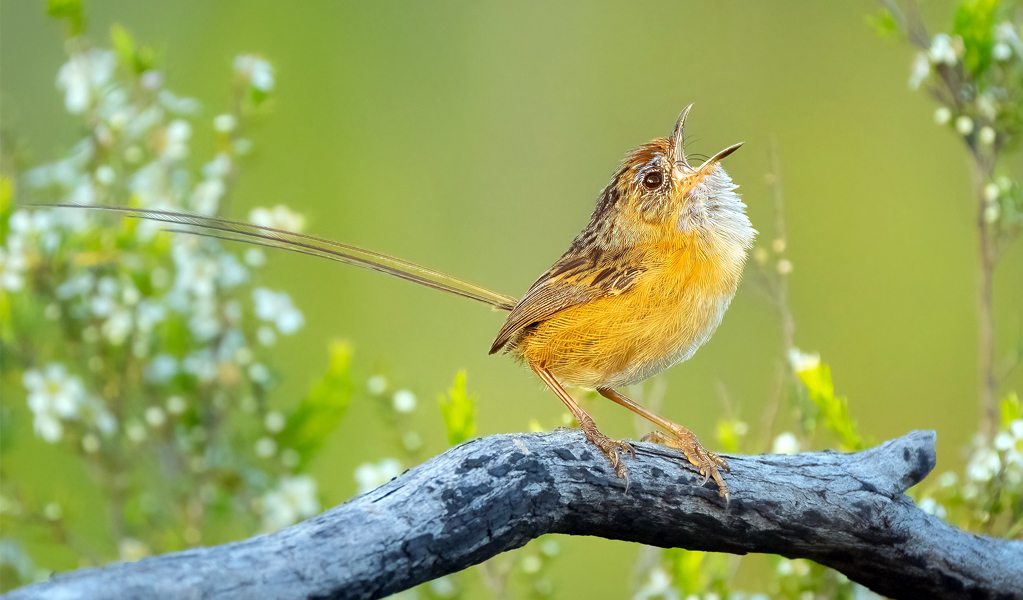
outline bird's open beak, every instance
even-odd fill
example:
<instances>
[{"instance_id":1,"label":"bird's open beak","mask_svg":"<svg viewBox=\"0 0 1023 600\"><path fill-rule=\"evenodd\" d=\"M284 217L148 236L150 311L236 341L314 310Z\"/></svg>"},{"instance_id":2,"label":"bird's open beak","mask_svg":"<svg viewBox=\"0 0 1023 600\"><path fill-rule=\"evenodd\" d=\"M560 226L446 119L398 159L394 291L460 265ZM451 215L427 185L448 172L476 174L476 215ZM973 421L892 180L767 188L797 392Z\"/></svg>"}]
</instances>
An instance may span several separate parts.
<instances>
[{"instance_id":1,"label":"bird's open beak","mask_svg":"<svg viewBox=\"0 0 1023 600\"><path fill-rule=\"evenodd\" d=\"M699 175L710 169L715 164L719 162L731 154L742 146L745 142L740 142L722 150L701 164L696 170Z\"/></svg>"},{"instance_id":2,"label":"bird's open beak","mask_svg":"<svg viewBox=\"0 0 1023 600\"><path fill-rule=\"evenodd\" d=\"M669 140L668 151L669 149L669 160L671 164L676 165L681 164L685 170L690 170L691 168L684 154L684 136L685 122L693 104L690 104L681 112Z\"/></svg>"},{"instance_id":3,"label":"bird's open beak","mask_svg":"<svg viewBox=\"0 0 1023 600\"><path fill-rule=\"evenodd\" d=\"M695 169L689 164L684 152L685 122L693 104L690 104L681 112L669 140L669 160L679 170L687 174L702 174L708 170L715 164L719 162L742 146L743 142L738 143L728 147L719 152Z\"/></svg>"}]
</instances>

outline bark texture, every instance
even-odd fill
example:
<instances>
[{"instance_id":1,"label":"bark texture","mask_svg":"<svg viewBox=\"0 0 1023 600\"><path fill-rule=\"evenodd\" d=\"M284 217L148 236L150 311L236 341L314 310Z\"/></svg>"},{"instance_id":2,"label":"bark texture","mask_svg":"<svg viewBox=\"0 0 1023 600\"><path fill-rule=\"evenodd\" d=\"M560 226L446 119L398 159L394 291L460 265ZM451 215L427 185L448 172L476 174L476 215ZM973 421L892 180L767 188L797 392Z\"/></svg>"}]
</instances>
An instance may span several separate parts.
<instances>
[{"instance_id":1,"label":"bark texture","mask_svg":"<svg viewBox=\"0 0 1023 600\"><path fill-rule=\"evenodd\" d=\"M733 495L727 503L671 450L648 444L636 443L637 457L627 462L631 479L628 489L577 430L542 434L498 435L467 442L405 473L376 490L282 531L216 547L194 549L100 568L70 572L8 594L10 600L115 598L210 599L380 598L483 561L546 533L597 536L658 546L735 553L771 553L813 560L831 567L879 593L894 598L1023 598L1023 543L967 534L916 508L904 492L935 467L934 432L916 431L861 453L818 452L795 455L729 456L731 471L725 477Z\"/></svg>"}]
</instances>

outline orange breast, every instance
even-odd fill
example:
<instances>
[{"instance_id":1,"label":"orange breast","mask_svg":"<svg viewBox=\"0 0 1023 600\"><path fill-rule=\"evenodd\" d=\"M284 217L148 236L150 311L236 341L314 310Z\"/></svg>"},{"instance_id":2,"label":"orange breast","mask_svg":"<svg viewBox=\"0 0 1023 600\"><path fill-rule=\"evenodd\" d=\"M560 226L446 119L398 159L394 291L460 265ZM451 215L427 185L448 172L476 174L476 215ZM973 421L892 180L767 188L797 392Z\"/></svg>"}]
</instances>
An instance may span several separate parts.
<instances>
[{"instance_id":1,"label":"orange breast","mask_svg":"<svg viewBox=\"0 0 1023 600\"><path fill-rule=\"evenodd\" d=\"M743 257L697 251L700 246L690 243L675 243L650 250L644 262L649 268L627 291L615 296L605 297L567 309L538 324L520 341L516 350L527 360L545 365L566 385L587 388L614 387L633 384L655 374L672 364L688 359L710 336L716 328L737 286Z\"/></svg>"}]
</instances>

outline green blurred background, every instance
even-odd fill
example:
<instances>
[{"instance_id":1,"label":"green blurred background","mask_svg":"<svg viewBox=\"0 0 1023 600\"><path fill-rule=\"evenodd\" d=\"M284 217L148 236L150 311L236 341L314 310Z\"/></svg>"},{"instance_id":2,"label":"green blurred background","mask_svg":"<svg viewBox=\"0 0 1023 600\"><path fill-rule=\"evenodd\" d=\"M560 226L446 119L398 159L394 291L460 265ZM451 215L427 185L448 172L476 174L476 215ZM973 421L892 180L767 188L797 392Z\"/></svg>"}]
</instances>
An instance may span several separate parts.
<instances>
[{"instance_id":1,"label":"green blurred background","mask_svg":"<svg viewBox=\"0 0 1023 600\"><path fill-rule=\"evenodd\" d=\"M766 246L772 238L772 199L765 182L770 138L778 138L787 211L791 296L799 348L821 352L862 431L879 440L926 428L939 431L939 471L962 466L961 449L976 430L976 227L966 155L958 139L932 122L933 104L906 88L911 51L901 43L882 40L864 22L876 3L740 2L282 2L251 0L154 2L128 0L90 2L87 32L105 45L111 23L122 23L139 41L158 47L168 89L203 100L209 120L229 105L231 61L239 52L259 52L275 65L277 82L272 115L254 136L258 154L243 170L228 213L243 219L250 207L284 203L308 216L308 231L409 259L516 296L563 251L588 218L594 199L627 149L668 132L680 108L693 101L690 151L709 154L740 140L747 144L726 162ZM503 317L482 307L389 278L300 256L276 256L263 281L290 292L309 326L277 345L285 382L276 399L300 398L326 364L328 341L341 337L355 344L357 370L386 373L393 385L412 388L421 399L417 425L432 455L445 446L443 423L432 403L461 367L469 370L469 389L479 395L479 434L525 431L533 417L549 427L559 424L563 406L534 377L507 359L485 353ZM690 361L671 370L664 412L711 442L724 391L754 429L772 387L779 348L779 324L768 304L746 283L713 340ZM28 142L36 162L64 154L80 133L53 86L56 70L65 61L60 32L39 1L7 0L0 4L0 98L5 126ZM353 468L392 451L373 406L355 403L313 469L328 504L354 494ZM564 539L560 595L625 596L634 546L597 539ZM998 270L995 303L1000 332L1018 332L1023 301L1023 245L1017 244ZM591 412L608 435L635 436L631 415L610 403L594 401ZM922 6L931 27L947 28L952 2L935 1ZM14 455L22 472L44 467L46 452ZM192 155L207 156L213 141L198 139ZM83 479L71 476L53 486L77 486ZM1023 388L1019 372L1007 388Z\"/></svg>"}]
</instances>

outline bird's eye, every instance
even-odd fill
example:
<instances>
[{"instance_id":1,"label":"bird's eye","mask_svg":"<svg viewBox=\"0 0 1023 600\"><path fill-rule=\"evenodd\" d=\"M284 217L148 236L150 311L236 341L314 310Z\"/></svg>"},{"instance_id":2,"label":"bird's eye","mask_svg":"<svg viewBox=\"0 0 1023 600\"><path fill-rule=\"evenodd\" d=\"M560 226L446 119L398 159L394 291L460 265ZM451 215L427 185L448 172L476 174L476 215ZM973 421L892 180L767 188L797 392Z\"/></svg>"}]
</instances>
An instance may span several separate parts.
<instances>
[{"instance_id":1,"label":"bird's eye","mask_svg":"<svg viewBox=\"0 0 1023 600\"><path fill-rule=\"evenodd\" d=\"M660 171L653 171L646 174L643 179L643 185L647 188L651 190L657 189L661 186L663 179Z\"/></svg>"}]
</instances>

